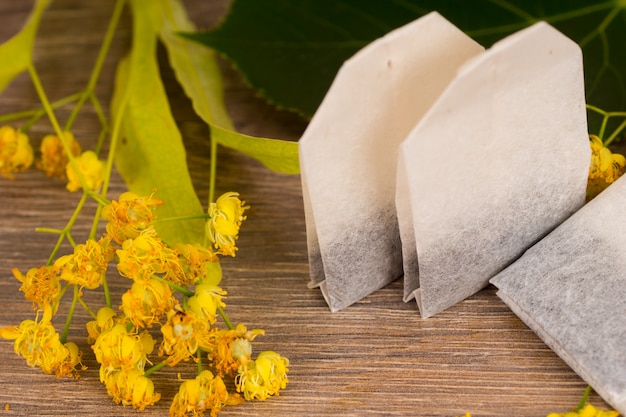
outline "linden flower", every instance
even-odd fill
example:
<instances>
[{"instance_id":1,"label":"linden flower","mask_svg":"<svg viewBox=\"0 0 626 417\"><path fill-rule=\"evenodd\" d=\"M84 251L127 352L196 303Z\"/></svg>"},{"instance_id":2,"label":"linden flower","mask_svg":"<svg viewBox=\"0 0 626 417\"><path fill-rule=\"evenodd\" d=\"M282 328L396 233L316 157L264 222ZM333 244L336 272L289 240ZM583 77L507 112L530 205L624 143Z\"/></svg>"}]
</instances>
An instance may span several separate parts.
<instances>
[{"instance_id":1,"label":"linden flower","mask_svg":"<svg viewBox=\"0 0 626 417\"><path fill-rule=\"evenodd\" d=\"M50 322L51 316L51 310L46 307L42 321L25 320L18 326L11 326L0 328L0 337L9 340L14 340L14 350L16 354L25 358L30 367L40 367L44 373L49 374L53 373L58 377L65 376L72 377L77 375L76 367L80 364L81 355L76 345L72 343L61 344L59 335Z\"/></svg>"},{"instance_id":2,"label":"linden flower","mask_svg":"<svg viewBox=\"0 0 626 417\"><path fill-rule=\"evenodd\" d=\"M135 281L131 287L122 297L122 309L126 317L137 327L151 327L154 323L158 323L161 317L174 308L176 301L168 285L155 279L150 279L145 283L141 281Z\"/></svg>"},{"instance_id":3,"label":"linden flower","mask_svg":"<svg viewBox=\"0 0 626 417\"><path fill-rule=\"evenodd\" d=\"M116 250L119 260L117 267L121 275L132 279L146 282L151 278L153 274L159 274L164 273L174 275L178 275L181 268L175 251L167 246L157 237L156 232L152 226L147 229L142 231L137 238L124 241L121 250Z\"/></svg>"},{"instance_id":4,"label":"linden flower","mask_svg":"<svg viewBox=\"0 0 626 417\"><path fill-rule=\"evenodd\" d=\"M57 135L52 134L44 137L40 146L41 158L37 163L37 168L44 171L48 177L55 177L66 178L66 169L69 159L61 140ZM70 132L66 131L63 135L73 156L76 157L81 154L81 145L75 140L74 135Z\"/></svg>"},{"instance_id":5,"label":"linden flower","mask_svg":"<svg viewBox=\"0 0 626 417\"><path fill-rule=\"evenodd\" d=\"M147 229L155 218L154 209L158 206L162 205L163 201L152 196L153 195L141 197L131 192L126 192L121 194L118 201L114 201L102 208L102 218L108 221L106 228L107 232L115 242L122 245L125 240L138 237L141 231Z\"/></svg>"},{"instance_id":6,"label":"linden flower","mask_svg":"<svg viewBox=\"0 0 626 417\"><path fill-rule=\"evenodd\" d=\"M149 334L145 332L138 334L135 332L129 332L124 324L115 324L111 329L101 333L92 347L96 358L97 362L101 364L100 373L100 378L101 382L105 382L111 373L120 370L138 370L142 371L148 361L146 356L151 353L154 347L155 342Z\"/></svg>"},{"instance_id":7,"label":"linden flower","mask_svg":"<svg viewBox=\"0 0 626 417\"><path fill-rule=\"evenodd\" d=\"M211 336L216 330L210 328L209 324L204 320L199 319L195 314L189 311L183 311L179 309L171 310L167 315L167 321L161 328L163 338L159 352L159 357L165 354L169 356L165 361L171 366L174 366L181 361L187 360L195 354L199 348L211 349Z\"/></svg>"},{"instance_id":8,"label":"linden flower","mask_svg":"<svg viewBox=\"0 0 626 417\"><path fill-rule=\"evenodd\" d=\"M614 154L608 148L604 147L601 139L594 135L590 135L590 144L592 152L589 173L587 189L587 200L590 200L606 188L623 174L624 168L626 164L626 158L620 154Z\"/></svg>"},{"instance_id":9,"label":"linden flower","mask_svg":"<svg viewBox=\"0 0 626 417\"><path fill-rule=\"evenodd\" d=\"M84 244L80 244L75 247L73 254L62 256L55 261L54 267L60 269L60 278L71 284L73 284L90 289L94 289L100 286L104 282L108 264L113 258L113 250L110 244L110 238L103 238L98 241L90 239Z\"/></svg>"},{"instance_id":10,"label":"linden flower","mask_svg":"<svg viewBox=\"0 0 626 417\"><path fill-rule=\"evenodd\" d=\"M579 412L573 411L562 414L554 413L550 413L547 417L619 417L619 412L611 410L609 411L599 410L590 404L586 404Z\"/></svg>"},{"instance_id":11,"label":"linden flower","mask_svg":"<svg viewBox=\"0 0 626 417\"><path fill-rule=\"evenodd\" d=\"M218 285L222 277L222 272L220 263L218 258L211 248L207 248L199 244L179 244L174 247L178 253L179 262L182 268L183 278L179 278L178 282L184 285L190 285L198 283L210 283Z\"/></svg>"},{"instance_id":12,"label":"linden flower","mask_svg":"<svg viewBox=\"0 0 626 417\"><path fill-rule=\"evenodd\" d=\"M228 375L232 376L236 373L238 369L245 369L252 354L252 346L251 342L259 335L265 334L265 331L261 329L248 330L243 324L238 324L234 330L221 330L213 335L214 344L214 348L209 352L209 356L213 362L217 372L221 376Z\"/></svg>"},{"instance_id":13,"label":"linden flower","mask_svg":"<svg viewBox=\"0 0 626 417\"><path fill-rule=\"evenodd\" d=\"M208 209L208 214L211 218L206 222L205 231L210 241L215 247L220 254L234 256L237 249L235 243L238 237L239 229L241 224L246 218L244 215L245 210L249 209L249 206L244 206L245 202L243 202L238 198L239 194L235 192L228 192L219 197L215 203L211 203Z\"/></svg>"},{"instance_id":14,"label":"linden flower","mask_svg":"<svg viewBox=\"0 0 626 417\"><path fill-rule=\"evenodd\" d=\"M13 173L23 171L27 169L32 165L34 157L33 150L31 146L27 135L20 131L8 126L4 126L0 128L0 174L8 178L13 178Z\"/></svg>"},{"instance_id":15,"label":"linden flower","mask_svg":"<svg viewBox=\"0 0 626 417\"><path fill-rule=\"evenodd\" d=\"M61 291L61 286L56 269L50 266L44 266L37 268L31 268L24 276L16 267L12 270L14 277L22 283L20 290L23 292L26 299L34 303L33 307L36 308L35 304L42 309L46 306L55 306L52 310L52 316L56 313L57 302Z\"/></svg>"},{"instance_id":16,"label":"linden flower","mask_svg":"<svg viewBox=\"0 0 626 417\"><path fill-rule=\"evenodd\" d=\"M269 351L265 351L260 353L255 361L250 361L246 369L241 370L235 380L237 387L237 391L243 393L246 400L254 400L252 399L264 400L273 395L279 395L279 390L285 388L288 382L287 376L289 361L275 352Z\"/></svg>"},{"instance_id":17,"label":"linden flower","mask_svg":"<svg viewBox=\"0 0 626 417\"><path fill-rule=\"evenodd\" d=\"M211 284L198 284L195 289L195 295L189 298L187 302L190 311L194 313L199 319L207 321L212 324L216 322L216 314L218 307L223 308L227 305L221 299L227 293L219 287Z\"/></svg>"},{"instance_id":18,"label":"linden flower","mask_svg":"<svg viewBox=\"0 0 626 417\"><path fill-rule=\"evenodd\" d=\"M100 335L101 333L109 330L116 324L120 321L115 311L111 307L104 306L99 309L96 316L96 320L90 321L86 323L86 327L88 334L88 342L90 345L94 343Z\"/></svg>"},{"instance_id":19,"label":"linden flower","mask_svg":"<svg viewBox=\"0 0 626 417\"><path fill-rule=\"evenodd\" d=\"M137 370L133 370L129 372L123 371L116 371L110 374L106 377L105 384L108 393L112 396L115 403L126 405L132 405L134 409L144 410L146 406L154 405L162 396L158 393L154 393L154 385L152 381L141 372Z\"/></svg>"},{"instance_id":20,"label":"linden flower","mask_svg":"<svg viewBox=\"0 0 626 417\"><path fill-rule=\"evenodd\" d=\"M105 164L103 161L99 160L95 152L89 150L82 153L76 160L77 167L84 179L87 187L91 190L98 190L104 181L105 171ZM76 191L82 187L78 174L77 174L70 163L66 164L66 175L68 179L67 189L72 192Z\"/></svg>"},{"instance_id":21,"label":"linden flower","mask_svg":"<svg viewBox=\"0 0 626 417\"><path fill-rule=\"evenodd\" d=\"M194 380L187 380L182 383L179 388L179 392L174 397L170 410L170 417L180 417L187 416L187 413L193 413L194 416L203 416L205 411L210 411L212 417L216 417L223 407L227 405L237 405L244 401L238 394L229 394L223 381L219 376L214 376L210 371L206 370L198 375Z\"/></svg>"}]
</instances>

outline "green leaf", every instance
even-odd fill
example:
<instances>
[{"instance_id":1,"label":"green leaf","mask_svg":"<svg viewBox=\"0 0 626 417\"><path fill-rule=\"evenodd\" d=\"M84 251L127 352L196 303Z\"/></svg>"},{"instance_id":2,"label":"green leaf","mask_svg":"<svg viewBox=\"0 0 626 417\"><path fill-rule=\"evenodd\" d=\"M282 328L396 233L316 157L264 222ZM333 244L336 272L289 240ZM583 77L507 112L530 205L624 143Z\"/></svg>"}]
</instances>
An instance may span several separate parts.
<instances>
[{"instance_id":1,"label":"green leaf","mask_svg":"<svg viewBox=\"0 0 626 417\"><path fill-rule=\"evenodd\" d=\"M298 153L298 142L287 141L283 140L254 137L245 135L222 128L218 126L211 126L211 132L215 140L219 143L258 160L266 167L276 172L288 174L298 174L300 171Z\"/></svg>"},{"instance_id":2,"label":"green leaf","mask_svg":"<svg viewBox=\"0 0 626 417\"><path fill-rule=\"evenodd\" d=\"M170 63L178 80L186 94L191 100L196 113L208 124L216 124L228 129L234 129L225 107L223 99L223 88L220 70L215 59L215 53L211 50L177 35L181 31L194 31L195 28L186 15L185 11L179 0L160 0L163 19L159 34L167 50Z\"/></svg>"},{"instance_id":3,"label":"green leaf","mask_svg":"<svg viewBox=\"0 0 626 417\"><path fill-rule=\"evenodd\" d=\"M32 52L36 35L43 12L50 2L50 0L37 0L27 22L21 31L0 46L0 83L0 92L2 92L11 81L19 74L27 69L32 60Z\"/></svg>"},{"instance_id":4,"label":"green leaf","mask_svg":"<svg viewBox=\"0 0 626 417\"><path fill-rule=\"evenodd\" d=\"M433 10L437 11L486 47L514 32L541 20L547 21L579 44L583 50L588 103L610 111L624 109L626 102L626 2L618 0L581 0L559 1L531 0L425 0L382 1L348 0L235 0L228 16L218 28L213 31L186 35L227 55L241 71L250 84L278 106L294 109L310 117L314 113L342 63L359 49L385 33Z\"/></svg>"},{"instance_id":5,"label":"green leaf","mask_svg":"<svg viewBox=\"0 0 626 417\"><path fill-rule=\"evenodd\" d=\"M222 145L234 149L260 161L268 168L281 173L299 173L299 169L297 143L274 139L253 137L235 132L231 121L227 114L223 100L223 89L220 71L215 59L214 52L210 49L177 35L177 32L196 30L186 15L184 9L178 0L160 0L163 17L163 21L160 32L161 39L166 47L171 65L179 82L190 99L197 114L210 126L213 139Z\"/></svg>"},{"instance_id":6,"label":"green leaf","mask_svg":"<svg viewBox=\"0 0 626 417\"><path fill-rule=\"evenodd\" d=\"M202 214L203 210L194 190L187 168L185 151L180 133L172 116L167 98L160 76L156 56L157 33L159 29L160 11L156 2L140 0L130 0L133 18L133 36L132 47L129 57L121 61L117 71L115 91L112 107L113 114L123 111L122 127L124 139L118 146L116 156L117 168L130 190L141 195L149 195L156 187L158 196L166 203L157 210L158 219ZM167 244L201 242L204 238L203 220L159 222L156 230ZM120 109L122 98L126 92L128 99L124 108Z\"/></svg>"}]
</instances>

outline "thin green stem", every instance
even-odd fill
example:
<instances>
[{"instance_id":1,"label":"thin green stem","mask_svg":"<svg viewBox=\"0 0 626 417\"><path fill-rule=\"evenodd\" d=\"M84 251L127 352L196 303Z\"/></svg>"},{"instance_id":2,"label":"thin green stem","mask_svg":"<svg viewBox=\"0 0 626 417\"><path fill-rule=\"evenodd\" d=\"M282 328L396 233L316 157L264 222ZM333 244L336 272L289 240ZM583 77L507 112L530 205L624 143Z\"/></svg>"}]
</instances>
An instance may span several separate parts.
<instances>
[{"instance_id":1,"label":"thin green stem","mask_svg":"<svg viewBox=\"0 0 626 417\"><path fill-rule=\"evenodd\" d=\"M229 319L224 310L221 306L218 306L217 309L220 315L224 321L229 330L231 330L235 329L235 328L232 323Z\"/></svg>"},{"instance_id":2,"label":"thin green stem","mask_svg":"<svg viewBox=\"0 0 626 417\"><path fill-rule=\"evenodd\" d=\"M166 366L168 364L164 361L153 366L144 372L144 376L148 376L154 372Z\"/></svg>"},{"instance_id":3,"label":"thin green stem","mask_svg":"<svg viewBox=\"0 0 626 417\"><path fill-rule=\"evenodd\" d=\"M48 260L47 265L51 265L53 262L59 249L65 238L75 247L75 243L70 233L73 226L77 219L79 214L84 206L87 198L87 194L83 193L80 200L75 209L72 215L68 221L66 225L60 232L54 231L55 233L59 233L59 237L54 247ZM52 231L55 229L49 229Z\"/></svg>"},{"instance_id":4,"label":"thin green stem","mask_svg":"<svg viewBox=\"0 0 626 417\"><path fill-rule=\"evenodd\" d=\"M216 178L217 166L217 157L218 147L217 141L211 134L211 138L210 142L211 144L210 155L210 170L209 189L208 204L214 201L215 191Z\"/></svg>"},{"instance_id":5,"label":"thin green stem","mask_svg":"<svg viewBox=\"0 0 626 417\"><path fill-rule=\"evenodd\" d=\"M32 62L28 67L28 70L35 89L53 127L56 133L61 140L64 149L68 157L70 165L77 175L79 179L82 188L87 192L90 190L88 185L84 177L78 168L78 165L76 159L71 151L68 143L48 99L38 74Z\"/></svg>"},{"instance_id":6,"label":"thin green stem","mask_svg":"<svg viewBox=\"0 0 626 417\"><path fill-rule=\"evenodd\" d=\"M194 295L194 292L189 290L186 288L175 284L156 275L152 275L152 279L153 278L168 285L169 286L173 289L179 292L185 296L190 297Z\"/></svg>"},{"instance_id":7,"label":"thin green stem","mask_svg":"<svg viewBox=\"0 0 626 417\"><path fill-rule=\"evenodd\" d=\"M584 393L576 409L576 412L578 412L583 409L583 408L586 404L591 392L591 387L589 384L586 388Z\"/></svg>"},{"instance_id":8,"label":"thin green stem","mask_svg":"<svg viewBox=\"0 0 626 417\"><path fill-rule=\"evenodd\" d=\"M607 147L613 142L626 127L626 120L624 120L613 132L604 142L604 146Z\"/></svg>"},{"instance_id":9,"label":"thin green stem","mask_svg":"<svg viewBox=\"0 0 626 417\"><path fill-rule=\"evenodd\" d=\"M78 301L89 314L95 321L97 319L97 315L93 311L84 301L81 296L80 298L79 296Z\"/></svg>"},{"instance_id":10,"label":"thin green stem","mask_svg":"<svg viewBox=\"0 0 626 417\"><path fill-rule=\"evenodd\" d=\"M187 216L179 216L164 218L155 219L152 223L154 224L163 223L161 222L179 221L201 219L206 219L210 218L210 215L206 214L191 215Z\"/></svg>"},{"instance_id":11,"label":"thin green stem","mask_svg":"<svg viewBox=\"0 0 626 417\"><path fill-rule=\"evenodd\" d=\"M105 275L102 285L103 289L105 298L105 302L107 307L112 308L112 303L109 286L108 287L108 282Z\"/></svg>"},{"instance_id":12,"label":"thin green stem","mask_svg":"<svg viewBox=\"0 0 626 417\"><path fill-rule=\"evenodd\" d=\"M202 373L203 369L202 360L202 350L200 349L198 349L197 354L197 371L198 375Z\"/></svg>"},{"instance_id":13,"label":"thin green stem","mask_svg":"<svg viewBox=\"0 0 626 417\"><path fill-rule=\"evenodd\" d=\"M85 101L92 98L94 90L100 75L104 62L109 50L116 28L121 16L125 0L117 0L103 41L94 66L86 89L81 96L68 120L66 124L66 130L70 130Z\"/></svg>"},{"instance_id":14,"label":"thin green stem","mask_svg":"<svg viewBox=\"0 0 626 417\"><path fill-rule=\"evenodd\" d=\"M78 285L74 285L74 294L72 302L70 306L70 309L68 313L63 331L60 337L61 343L66 343L69 330L75 309L79 297L79 290Z\"/></svg>"}]
</instances>

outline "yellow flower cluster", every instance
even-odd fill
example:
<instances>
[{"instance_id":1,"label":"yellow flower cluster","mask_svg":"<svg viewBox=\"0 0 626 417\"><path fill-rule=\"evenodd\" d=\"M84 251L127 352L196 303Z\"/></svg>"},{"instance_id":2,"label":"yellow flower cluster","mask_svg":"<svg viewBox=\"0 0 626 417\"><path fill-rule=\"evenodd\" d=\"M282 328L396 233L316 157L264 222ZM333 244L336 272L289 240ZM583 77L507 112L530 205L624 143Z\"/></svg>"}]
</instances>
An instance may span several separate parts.
<instances>
[{"instance_id":1,"label":"yellow flower cluster","mask_svg":"<svg viewBox=\"0 0 626 417\"><path fill-rule=\"evenodd\" d=\"M551 413L546 416L548 417L618 417L619 413L613 410L607 411L597 409L590 404L586 404L578 411L573 411L567 412L563 414L555 413Z\"/></svg>"},{"instance_id":2,"label":"yellow flower cluster","mask_svg":"<svg viewBox=\"0 0 626 417\"><path fill-rule=\"evenodd\" d=\"M89 150L81 153L81 147L72 132L63 132L63 140L57 134L46 135L42 140L39 149L41 155L34 165L51 177L57 177L68 180L66 187L69 191L76 191L82 188L81 176L88 190L98 191L103 184L105 175L105 163L99 159L95 152ZM13 173L24 171L34 163L34 151L26 134L9 126L2 126L0 130L0 174L8 178L13 178ZM64 140L74 160L78 173L70 162L70 158L62 141Z\"/></svg>"},{"instance_id":3,"label":"yellow flower cluster","mask_svg":"<svg viewBox=\"0 0 626 417\"><path fill-rule=\"evenodd\" d=\"M23 171L27 169L32 165L34 158L34 154L27 135L20 131L8 126L4 126L0 128L0 174L8 178L13 178L13 173Z\"/></svg>"},{"instance_id":4,"label":"yellow flower cluster","mask_svg":"<svg viewBox=\"0 0 626 417\"><path fill-rule=\"evenodd\" d=\"M40 147L41 158L36 163L37 168L45 172L48 177L58 177L66 180L66 169L69 159L61 140L60 137L54 134L50 134L45 136L42 140ZM67 143L72 155L76 158L81 152L81 148L80 144L71 132L67 131L63 135Z\"/></svg>"},{"instance_id":5,"label":"yellow flower cluster","mask_svg":"<svg viewBox=\"0 0 626 417\"><path fill-rule=\"evenodd\" d=\"M41 368L45 374L54 374L58 377L64 376L77 377L76 367L81 365L81 354L76 344L72 343L62 343L58 334L51 323L52 311L47 306L41 319L31 320L25 320L18 326L11 326L0 328L0 337L9 340L14 340L14 349L15 353L25 358L29 366Z\"/></svg>"},{"instance_id":6,"label":"yellow flower cluster","mask_svg":"<svg viewBox=\"0 0 626 417\"><path fill-rule=\"evenodd\" d=\"M594 135L590 135L590 144L592 152L588 179L587 192L587 200L590 200L619 178L623 174L626 163L626 159L623 155L612 153L608 148L604 146L602 140L598 137Z\"/></svg>"},{"instance_id":7,"label":"yellow flower cluster","mask_svg":"<svg viewBox=\"0 0 626 417\"><path fill-rule=\"evenodd\" d=\"M25 320L20 325L0 328L0 337L13 340L15 352L24 357L29 365L60 376L75 376L82 354L74 343L65 343L66 332L59 336L50 321L57 312L60 300L67 288L74 288L75 303L83 297L82 289L95 289L104 285L110 262L115 261L117 272L132 281L130 287L122 296L118 311L109 305L99 309L92 320L86 324L88 339L100 368L100 379L115 402L142 410L161 399L149 375L161 366L174 366L182 362L208 360L212 371L205 370L194 379L183 381L170 409L171 416L183 416L190 412L199 417L208 411L213 417L225 406L255 399L262 400L279 393L287 384L288 360L273 352L262 352L252 361L252 342L263 330L248 330L242 323L233 328L224 313L226 292L219 286L222 275L218 255L235 255L235 242L247 208L236 193L228 193L220 197L209 209L206 231L212 247L204 247L198 244L181 244L171 247L160 238L154 224L156 217L154 212L163 202L152 195L141 196L128 192L102 208L101 217L107 221L105 235L98 240L88 239L85 243L76 245L72 253L61 256L47 265L31 269L25 274L14 268L13 273L22 284L20 289L38 312L44 311L42 320ZM162 338L159 345L148 330L155 325L159 327ZM237 392L229 393L223 378L231 378ZM162 360L154 366L148 356L157 351ZM221 329L216 326L218 313L230 329ZM59 151L58 143L50 139L49 147ZM57 172L52 169L53 162L48 163L49 172ZM83 173L84 179L91 185L88 174ZM72 173L68 170L68 177L72 183Z\"/></svg>"},{"instance_id":8,"label":"yellow flower cluster","mask_svg":"<svg viewBox=\"0 0 626 417\"><path fill-rule=\"evenodd\" d=\"M228 192L219 197L215 203L211 203L208 210L209 220L206 224L206 234L211 242L220 254L234 256L237 249L235 243L238 237L239 229L241 224L246 218L244 215L245 210L250 209L238 198L240 194L233 192Z\"/></svg>"}]
</instances>

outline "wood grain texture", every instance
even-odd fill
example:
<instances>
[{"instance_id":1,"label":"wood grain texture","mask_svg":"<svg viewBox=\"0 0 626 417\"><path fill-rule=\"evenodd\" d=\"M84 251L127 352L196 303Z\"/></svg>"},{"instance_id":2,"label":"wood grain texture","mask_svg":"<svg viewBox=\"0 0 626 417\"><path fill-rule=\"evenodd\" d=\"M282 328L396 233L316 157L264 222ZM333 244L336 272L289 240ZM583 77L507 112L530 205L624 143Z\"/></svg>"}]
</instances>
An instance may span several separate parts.
<instances>
[{"instance_id":1,"label":"wood grain texture","mask_svg":"<svg viewBox=\"0 0 626 417\"><path fill-rule=\"evenodd\" d=\"M222 416L458 416L470 410L474 416L544 416L551 411L565 411L576 405L587 385L497 298L493 286L431 319L420 319L415 303L403 304L400 280L347 309L331 315L319 291L308 289L308 266L300 178L272 173L243 155L220 148L217 192L236 190L253 206L242 230L237 258L224 260L224 286L228 291L228 311L233 321L268 330L255 344L255 350L273 349L290 358L290 384L280 397L224 409ZM163 370L153 376L157 390L163 395L161 402L141 413L113 404L98 379L98 367L82 334L87 315L79 309L70 337L85 351L84 362L88 367L79 380L58 379L27 367L23 359L14 354L11 341L0 340L0 410L8 403L7 416L107 416L166 415L177 388L176 371L191 378L194 366ZM18 175L14 182L0 177L0 326L15 324L34 315L29 303L23 300L10 270L15 267L25 270L45 263L56 237L34 232L35 226L63 227L79 197L65 192L63 182L47 178L34 169ZM45 15L36 46L36 64L50 96L55 100L84 88L113 6L113 0L94 1L55 0ZM227 104L237 128L244 133L297 140L307 124L296 116L276 110L257 98L227 63L223 62ZM188 162L202 201L206 201L209 155L206 126L196 117L169 69L162 70L173 109L189 151ZM128 48L130 32L129 19L125 14L96 92L105 104L111 96L115 64ZM0 114L33 108L39 102L27 76L18 77L0 97ZM33 1L4 1L0 3L0 41L4 41L22 26ZM209 28L226 13L226 0L185 2L198 26ZM87 106L73 131L86 146L95 142L99 127L94 112ZM110 276L114 300L126 290L127 280ZM51 129L43 122L30 131L35 145ZM91 225L87 215L76 227L75 238L81 239ZM113 198L125 189L122 181L116 175L111 192ZM100 303L99 294L87 293L86 302ZM596 406L609 407L595 395L590 399ZM70 107L58 111L61 121L69 115Z\"/></svg>"}]
</instances>

